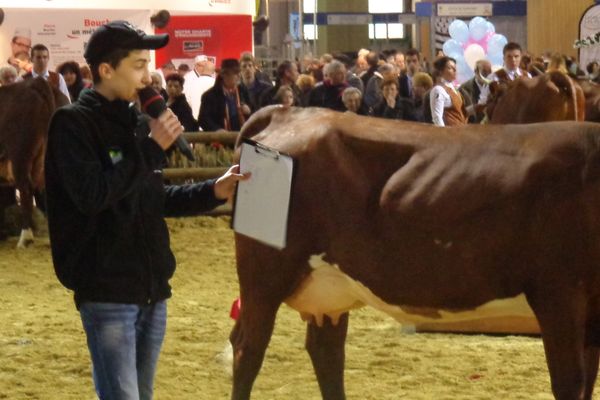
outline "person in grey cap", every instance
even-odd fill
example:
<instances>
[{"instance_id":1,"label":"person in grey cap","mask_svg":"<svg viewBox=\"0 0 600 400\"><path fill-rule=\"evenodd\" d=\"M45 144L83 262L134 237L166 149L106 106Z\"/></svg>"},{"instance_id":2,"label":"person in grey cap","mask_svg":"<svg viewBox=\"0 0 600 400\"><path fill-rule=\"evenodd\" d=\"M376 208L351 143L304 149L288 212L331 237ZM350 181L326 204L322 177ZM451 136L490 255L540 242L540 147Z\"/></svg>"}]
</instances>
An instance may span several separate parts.
<instances>
[{"instance_id":1,"label":"person in grey cap","mask_svg":"<svg viewBox=\"0 0 600 400\"><path fill-rule=\"evenodd\" d=\"M113 21L97 29L90 38L84 54L93 74L94 88L84 90L76 102L57 111L50 124L45 165L48 219L52 254L55 271L62 284L73 291L76 306L80 313L93 365L93 377L97 395L102 400L148 400L152 398L155 370L165 332L167 300L171 295L169 281L175 270L175 260L169 245L169 234L163 217L195 215L223 203L232 195L237 181L249 178L247 174L239 174L239 166L233 166L219 179L182 186L163 186L161 169L165 162L165 151L184 130L176 116L168 109L141 127L136 109L130 104L137 98L137 91L151 83L148 69L150 50L164 47L168 41L168 35L147 35L125 21Z\"/></svg>"}]
</instances>

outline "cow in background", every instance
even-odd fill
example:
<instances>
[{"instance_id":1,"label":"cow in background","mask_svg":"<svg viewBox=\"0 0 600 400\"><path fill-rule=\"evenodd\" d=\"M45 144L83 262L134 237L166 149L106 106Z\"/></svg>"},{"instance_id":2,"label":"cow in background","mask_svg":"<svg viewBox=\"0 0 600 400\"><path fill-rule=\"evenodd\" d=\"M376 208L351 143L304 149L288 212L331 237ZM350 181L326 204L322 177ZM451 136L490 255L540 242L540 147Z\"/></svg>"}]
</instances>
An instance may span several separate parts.
<instances>
[{"instance_id":1,"label":"cow in background","mask_svg":"<svg viewBox=\"0 0 600 400\"><path fill-rule=\"evenodd\" d=\"M594 82L591 82L587 80L578 80L578 83L581 87L585 96L585 117L586 121L595 122L600 122L600 85Z\"/></svg>"},{"instance_id":2,"label":"cow in background","mask_svg":"<svg viewBox=\"0 0 600 400\"><path fill-rule=\"evenodd\" d=\"M0 144L0 171L5 179L19 191L20 197L21 223L21 234L17 247L25 247L33 242L33 199L34 193L44 190L44 176L43 169L48 125L51 117L56 108L68 104L68 99L59 91L53 88L42 78L37 78L16 83L8 86L0 87ZM3 218L4 207L0 204L0 218Z\"/></svg>"},{"instance_id":3,"label":"cow in background","mask_svg":"<svg viewBox=\"0 0 600 400\"><path fill-rule=\"evenodd\" d=\"M577 83L566 75L557 71L553 71L530 79L518 79L507 84L495 82L490 83L490 89L491 97L487 104L486 110L489 122L495 124L528 123L569 120L583 121L585 117L585 99L583 91Z\"/></svg>"},{"instance_id":4,"label":"cow in background","mask_svg":"<svg viewBox=\"0 0 600 400\"><path fill-rule=\"evenodd\" d=\"M483 308L498 299L507 299L524 294L540 325L554 396L558 400L591 400L597 373L600 347L600 125L573 121L519 125L479 125L442 129L423 124L377 119L319 109L290 109L270 107L258 111L245 123L239 138L248 138L291 155L297 161L288 219L287 246L281 251L239 234L235 234L237 266L242 308L230 337L234 352L232 400L248 400L273 331L277 311L284 301L307 319L306 344L324 400L344 400L344 349L350 310L368 303L404 322L459 316Z\"/></svg>"}]
</instances>

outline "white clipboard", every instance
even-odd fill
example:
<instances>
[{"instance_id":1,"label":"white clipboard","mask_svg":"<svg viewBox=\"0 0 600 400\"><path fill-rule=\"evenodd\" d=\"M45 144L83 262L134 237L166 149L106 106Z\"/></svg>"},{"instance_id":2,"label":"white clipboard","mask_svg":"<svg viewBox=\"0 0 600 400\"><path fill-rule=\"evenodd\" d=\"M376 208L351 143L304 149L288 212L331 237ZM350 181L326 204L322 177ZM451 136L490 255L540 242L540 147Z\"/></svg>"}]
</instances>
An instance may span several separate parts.
<instances>
[{"instance_id":1,"label":"white clipboard","mask_svg":"<svg viewBox=\"0 0 600 400\"><path fill-rule=\"evenodd\" d=\"M240 169L242 173L251 172L250 179L238 183L235 200L232 226L235 232L255 239L263 243L281 250L286 247L287 226L293 176L294 164L292 157L245 138L241 146Z\"/></svg>"}]
</instances>

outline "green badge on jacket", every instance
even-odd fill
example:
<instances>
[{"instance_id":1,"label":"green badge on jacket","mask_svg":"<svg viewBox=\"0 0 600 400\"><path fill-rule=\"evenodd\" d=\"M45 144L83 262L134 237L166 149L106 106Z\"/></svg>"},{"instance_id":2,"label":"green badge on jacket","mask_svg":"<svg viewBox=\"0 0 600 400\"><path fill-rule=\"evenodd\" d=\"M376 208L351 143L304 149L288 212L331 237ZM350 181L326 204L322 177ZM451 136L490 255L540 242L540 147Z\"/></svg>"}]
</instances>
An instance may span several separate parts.
<instances>
[{"instance_id":1,"label":"green badge on jacket","mask_svg":"<svg viewBox=\"0 0 600 400\"><path fill-rule=\"evenodd\" d=\"M112 148L110 149L109 150L109 155L113 164L113 165L122 160L123 157L121 149L117 148Z\"/></svg>"}]
</instances>

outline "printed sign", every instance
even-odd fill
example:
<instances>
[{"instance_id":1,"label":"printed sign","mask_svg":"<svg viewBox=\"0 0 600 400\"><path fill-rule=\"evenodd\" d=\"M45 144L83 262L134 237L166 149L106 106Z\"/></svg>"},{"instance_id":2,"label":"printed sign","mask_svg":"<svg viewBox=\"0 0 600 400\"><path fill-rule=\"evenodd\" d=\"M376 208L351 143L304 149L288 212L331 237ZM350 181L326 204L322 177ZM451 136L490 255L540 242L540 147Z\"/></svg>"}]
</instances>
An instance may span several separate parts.
<instances>
[{"instance_id":1,"label":"printed sign","mask_svg":"<svg viewBox=\"0 0 600 400\"><path fill-rule=\"evenodd\" d=\"M454 16L458 17L479 16L493 16L493 10L492 3L438 3L437 8L437 12L438 16Z\"/></svg>"},{"instance_id":2,"label":"printed sign","mask_svg":"<svg viewBox=\"0 0 600 400\"><path fill-rule=\"evenodd\" d=\"M597 33L600 32L600 5L595 5L586 10L581 19L580 24L580 28L579 39L581 40L589 38L594 38ZM580 48L579 57L581 67L584 68L591 62L600 60L600 44L596 44L594 45Z\"/></svg>"},{"instance_id":3,"label":"printed sign","mask_svg":"<svg viewBox=\"0 0 600 400\"><path fill-rule=\"evenodd\" d=\"M17 63L21 66L29 65L29 55L30 47L36 44L44 44L50 51L49 69L54 70L56 66L66 61L75 61L79 63L84 63L83 52L89 37L96 28L112 20L126 20L147 32L152 33L152 28L150 22L151 11L143 10L58 10L48 9L43 11L32 9L9 9L4 9L5 15L4 23L0 27L0 63L8 62L12 64Z\"/></svg>"},{"instance_id":4,"label":"printed sign","mask_svg":"<svg viewBox=\"0 0 600 400\"><path fill-rule=\"evenodd\" d=\"M218 67L223 58L239 58L242 52L252 52L252 17L248 15L219 15L215 16L199 15L196 16L172 16L168 26L163 29L156 29L156 33L168 33L171 39L166 47L156 51L156 65L159 67L170 61L177 65L184 62L193 67L193 59L198 55L207 55Z\"/></svg>"}]
</instances>

